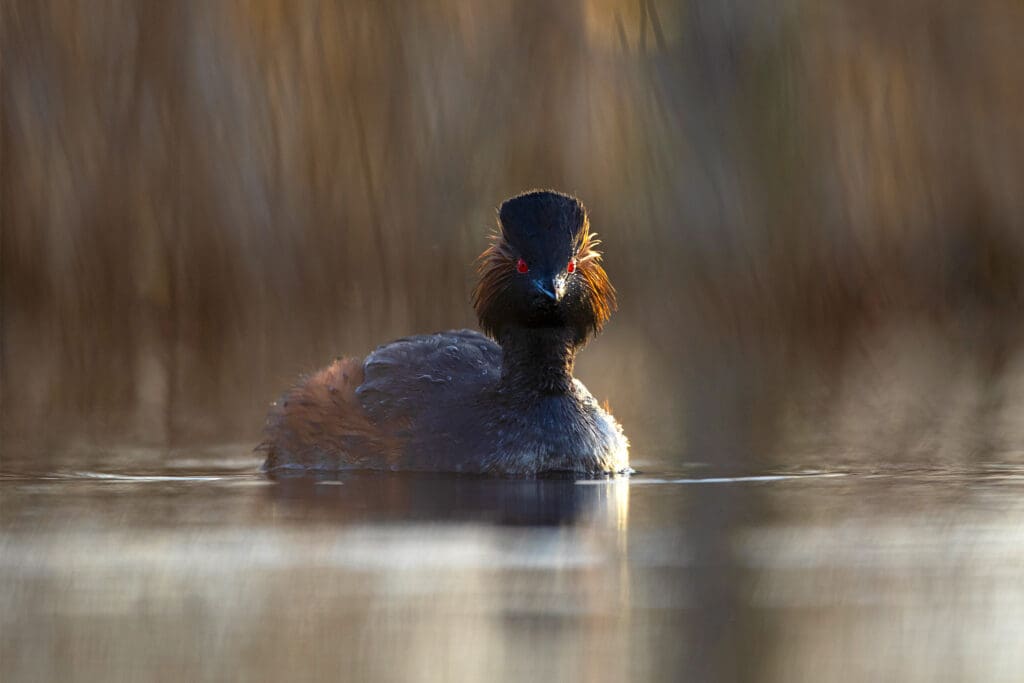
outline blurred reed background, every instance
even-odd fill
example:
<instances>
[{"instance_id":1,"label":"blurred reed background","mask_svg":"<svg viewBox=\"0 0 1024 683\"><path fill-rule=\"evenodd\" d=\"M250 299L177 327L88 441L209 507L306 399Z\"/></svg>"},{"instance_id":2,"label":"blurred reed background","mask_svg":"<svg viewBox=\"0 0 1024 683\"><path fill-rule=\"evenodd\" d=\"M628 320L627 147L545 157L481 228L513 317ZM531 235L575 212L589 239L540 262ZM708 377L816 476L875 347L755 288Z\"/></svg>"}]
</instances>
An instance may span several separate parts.
<instances>
[{"instance_id":1,"label":"blurred reed background","mask_svg":"<svg viewBox=\"0 0 1024 683\"><path fill-rule=\"evenodd\" d=\"M341 353L358 355L395 336L475 324L467 295L499 201L531 186L575 192L588 206L622 305L605 334L581 356L577 371L599 398L608 398L632 437L638 467L698 461L727 465L766 460L1005 457L1023 444L1024 362L1019 343L1024 257L1024 4L1004 1L625 0L488 2L94 1L3 0L2 7L2 186L0 400L5 438L44 444L135 442L176 447L212 441L258 442L265 406L298 375Z\"/></svg>"}]
</instances>

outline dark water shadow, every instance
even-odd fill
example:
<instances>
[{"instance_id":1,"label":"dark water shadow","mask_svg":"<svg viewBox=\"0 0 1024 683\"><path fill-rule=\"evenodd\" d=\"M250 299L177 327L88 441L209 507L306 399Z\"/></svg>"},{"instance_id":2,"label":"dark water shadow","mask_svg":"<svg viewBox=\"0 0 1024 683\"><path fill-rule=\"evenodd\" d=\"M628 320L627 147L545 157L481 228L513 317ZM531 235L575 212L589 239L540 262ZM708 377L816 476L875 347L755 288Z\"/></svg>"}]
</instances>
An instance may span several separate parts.
<instances>
[{"instance_id":1,"label":"dark water shadow","mask_svg":"<svg viewBox=\"0 0 1024 683\"><path fill-rule=\"evenodd\" d=\"M339 522L462 522L485 523L504 526L553 526L572 525L589 516L607 495L603 487L577 485L577 477L570 475L552 475L534 479L507 479L435 473L362 472L268 475L277 485L267 488L267 494L297 520L307 521L311 518Z\"/></svg>"}]
</instances>

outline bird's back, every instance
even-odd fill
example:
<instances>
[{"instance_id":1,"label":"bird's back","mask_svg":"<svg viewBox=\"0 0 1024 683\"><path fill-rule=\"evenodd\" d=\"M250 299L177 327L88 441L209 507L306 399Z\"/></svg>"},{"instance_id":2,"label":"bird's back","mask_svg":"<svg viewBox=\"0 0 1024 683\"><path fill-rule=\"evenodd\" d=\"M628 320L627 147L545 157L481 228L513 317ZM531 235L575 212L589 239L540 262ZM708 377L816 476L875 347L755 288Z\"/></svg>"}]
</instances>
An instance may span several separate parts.
<instances>
[{"instance_id":1,"label":"bird's back","mask_svg":"<svg viewBox=\"0 0 1024 683\"><path fill-rule=\"evenodd\" d=\"M498 345L479 332L465 329L404 338L380 346L368 356L363 364L364 382L355 390L361 405L374 420L383 423L418 421L424 413L442 407L461 404L468 396L496 383L500 376L502 351Z\"/></svg>"}]
</instances>

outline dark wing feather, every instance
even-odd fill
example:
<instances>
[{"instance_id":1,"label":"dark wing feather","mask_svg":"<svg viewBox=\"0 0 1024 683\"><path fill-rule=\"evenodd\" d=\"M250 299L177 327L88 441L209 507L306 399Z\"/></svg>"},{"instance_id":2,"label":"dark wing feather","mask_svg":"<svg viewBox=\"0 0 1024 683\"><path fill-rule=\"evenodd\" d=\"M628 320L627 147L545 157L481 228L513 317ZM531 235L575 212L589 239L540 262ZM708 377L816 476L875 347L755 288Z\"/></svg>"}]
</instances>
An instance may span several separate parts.
<instances>
[{"instance_id":1,"label":"dark wing feather","mask_svg":"<svg viewBox=\"0 0 1024 683\"><path fill-rule=\"evenodd\" d=\"M364 381L355 392L364 410L379 424L403 424L414 430L421 417L469 399L485 387L493 385L500 378L501 350L497 344L479 332L468 330L456 330L441 333L403 338L379 347L367 357L363 365Z\"/></svg>"}]
</instances>

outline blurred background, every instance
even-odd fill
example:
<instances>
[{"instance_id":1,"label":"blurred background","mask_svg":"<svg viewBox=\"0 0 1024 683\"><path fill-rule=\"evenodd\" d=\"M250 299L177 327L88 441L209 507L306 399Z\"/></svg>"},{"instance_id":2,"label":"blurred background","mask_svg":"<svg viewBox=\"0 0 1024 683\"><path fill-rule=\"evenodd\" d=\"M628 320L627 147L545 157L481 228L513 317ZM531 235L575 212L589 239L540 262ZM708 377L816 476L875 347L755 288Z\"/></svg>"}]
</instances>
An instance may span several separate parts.
<instances>
[{"instance_id":1,"label":"blurred background","mask_svg":"<svg viewBox=\"0 0 1024 683\"><path fill-rule=\"evenodd\" d=\"M266 405L298 376L341 354L360 355L392 337L476 324L467 295L499 201L529 187L552 187L576 194L588 205L622 308L607 330L581 357L578 373L621 416L642 465L729 456L790 457L798 450L855 457L963 456L1019 448L1024 429L1014 416L1024 397L1019 349L1024 253L1024 56L1019 48L1024 6L999 0L975 2L567 0L563 2L33 2L3 2L2 430L9 437L178 445L227 440L256 443Z\"/></svg>"},{"instance_id":2,"label":"blurred background","mask_svg":"<svg viewBox=\"0 0 1024 683\"><path fill-rule=\"evenodd\" d=\"M364 680L1019 680L1023 659L1024 326L1024 3L1001 0L747 0L287 1L0 0L0 678L7 680ZM500 201L531 187L552 187L581 197L601 238L621 309L577 362L577 374L625 425L637 476L605 482L476 480L355 474L275 483L255 471L265 408L302 373L404 335L475 325L468 295Z\"/></svg>"}]
</instances>

